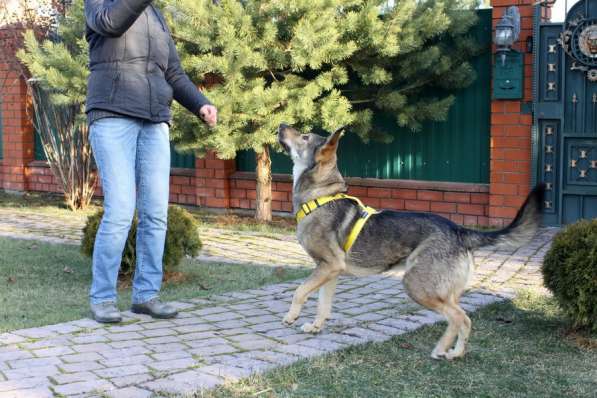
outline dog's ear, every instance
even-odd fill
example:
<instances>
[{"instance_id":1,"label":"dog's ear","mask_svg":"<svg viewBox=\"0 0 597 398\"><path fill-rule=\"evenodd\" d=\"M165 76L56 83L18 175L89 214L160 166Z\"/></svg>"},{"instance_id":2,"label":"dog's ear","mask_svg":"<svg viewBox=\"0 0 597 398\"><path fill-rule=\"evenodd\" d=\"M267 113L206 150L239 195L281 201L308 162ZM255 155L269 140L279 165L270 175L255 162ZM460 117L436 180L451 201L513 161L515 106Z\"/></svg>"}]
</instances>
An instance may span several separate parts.
<instances>
[{"instance_id":1,"label":"dog's ear","mask_svg":"<svg viewBox=\"0 0 597 398\"><path fill-rule=\"evenodd\" d=\"M336 153L340 138L344 135L344 126L335 131L330 135L326 141L319 149L315 157L317 162L323 163L329 161L333 159Z\"/></svg>"}]
</instances>

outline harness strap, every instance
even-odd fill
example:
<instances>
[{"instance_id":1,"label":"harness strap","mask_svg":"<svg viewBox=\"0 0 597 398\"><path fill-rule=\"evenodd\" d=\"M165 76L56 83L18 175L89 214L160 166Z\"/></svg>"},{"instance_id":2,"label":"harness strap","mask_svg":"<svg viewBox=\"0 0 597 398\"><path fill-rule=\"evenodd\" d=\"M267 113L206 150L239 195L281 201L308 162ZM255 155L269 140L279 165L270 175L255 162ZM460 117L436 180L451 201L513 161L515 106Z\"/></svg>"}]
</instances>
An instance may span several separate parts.
<instances>
[{"instance_id":1,"label":"harness strap","mask_svg":"<svg viewBox=\"0 0 597 398\"><path fill-rule=\"evenodd\" d=\"M297 223L318 208L332 201L343 199L348 199L357 203L360 209L359 217L348 235L343 247L344 251L348 252L353 245L371 215L378 213L374 208L366 206L358 198L340 193L332 196L324 196L302 204L296 214Z\"/></svg>"}]
</instances>

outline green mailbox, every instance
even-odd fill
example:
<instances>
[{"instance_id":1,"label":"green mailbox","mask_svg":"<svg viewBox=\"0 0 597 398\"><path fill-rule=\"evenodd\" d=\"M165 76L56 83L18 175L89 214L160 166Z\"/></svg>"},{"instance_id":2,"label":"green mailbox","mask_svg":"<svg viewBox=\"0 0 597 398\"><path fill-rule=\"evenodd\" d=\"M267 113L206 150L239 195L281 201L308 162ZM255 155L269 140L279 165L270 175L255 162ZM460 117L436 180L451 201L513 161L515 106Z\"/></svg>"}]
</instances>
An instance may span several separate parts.
<instances>
[{"instance_id":1,"label":"green mailbox","mask_svg":"<svg viewBox=\"0 0 597 398\"><path fill-rule=\"evenodd\" d=\"M524 86L523 82L524 76L524 54L513 50L496 55L493 71L493 99L522 99Z\"/></svg>"}]
</instances>

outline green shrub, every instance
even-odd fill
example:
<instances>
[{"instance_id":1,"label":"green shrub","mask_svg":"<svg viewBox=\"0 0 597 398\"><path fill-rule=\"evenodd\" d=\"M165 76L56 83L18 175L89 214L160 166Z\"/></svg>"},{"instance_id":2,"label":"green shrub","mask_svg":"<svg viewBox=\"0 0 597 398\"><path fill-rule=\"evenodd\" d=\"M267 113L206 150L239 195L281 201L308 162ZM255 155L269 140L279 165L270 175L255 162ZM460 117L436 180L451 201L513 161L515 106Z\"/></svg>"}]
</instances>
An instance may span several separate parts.
<instances>
[{"instance_id":1,"label":"green shrub","mask_svg":"<svg viewBox=\"0 0 597 398\"><path fill-rule=\"evenodd\" d=\"M590 221L583 220L569 226L557 234L549 251L544 259L543 274L545 286L553 293L564 312L572 319L575 327L587 327L597 330L597 218Z\"/></svg>"},{"instance_id":2,"label":"green shrub","mask_svg":"<svg viewBox=\"0 0 597 398\"><path fill-rule=\"evenodd\" d=\"M198 223L189 212L177 206L170 205L168 212L168 222L164 255L163 262L163 268L165 273L170 273L176 270L185 255L196 256L201 248L202 245L198 233ZM122 277L130 278L134 273L136 257L135 253L136 235L138 220L135 214L124 249L119 275ZM83 236L81 246L81 250L86 256L92 257L95 239L103 214L103 209L99 211L88 217L87 223L83 229Z\"/></svg>"}]
</instances>

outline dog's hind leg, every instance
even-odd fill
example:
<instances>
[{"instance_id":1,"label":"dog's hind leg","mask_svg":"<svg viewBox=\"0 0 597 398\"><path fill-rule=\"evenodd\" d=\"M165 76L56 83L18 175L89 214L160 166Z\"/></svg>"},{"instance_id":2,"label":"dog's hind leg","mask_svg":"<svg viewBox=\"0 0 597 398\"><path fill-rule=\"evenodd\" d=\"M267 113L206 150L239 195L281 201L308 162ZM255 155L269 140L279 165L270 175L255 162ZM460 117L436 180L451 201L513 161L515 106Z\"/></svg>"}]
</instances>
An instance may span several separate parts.
<instances>
[{"instance_id":1,"label":"dog's hind leg","mask_svg":"<svg viewBox=\"0 0 597 398\"><path fill-rule=\"evenodd\" d=\"M471 269L467 253L455 250L450 240L442 239L431 239L421 244L409 257L403 282L410 297L418 303L445 316L448 322L448 326L444 334L439 340L431 354L433 358L445 357L451 359L464 355L466 340L470 331L470 320L457 303L459 298L467 283ZM458 334L460 338L455 349L449 350Z\"/></svg>"},{"instance_id":2,"label":"dog's hind leg","mask_svg":"<svg viewBox=\"0 0 597 398\"><path fill-rule=\"evenodd\" d=\"M337 282L337 277L335 277L320 287L318 305L316 318L313 323L306 323L302 326L302 330L307 333L317 333L322 329L325 322L331 315L332 304Z\"/></svg>"},{"instance_id":3,"label":"dog's hind leg","mask_svg":"<svg viewBox=\"0 0 597 398\"><path fill-rule=\"evenodd\" d=\"M452 308L456 316L460 322L458 333L458 339L454 348L450 349L445 355L446 359L450 360L456 358L462 357L465 353L466 347L467 342L470 335L471 327L471 320L464 311L458 304L454 304Z\"/></svg>"}]
</instances>

